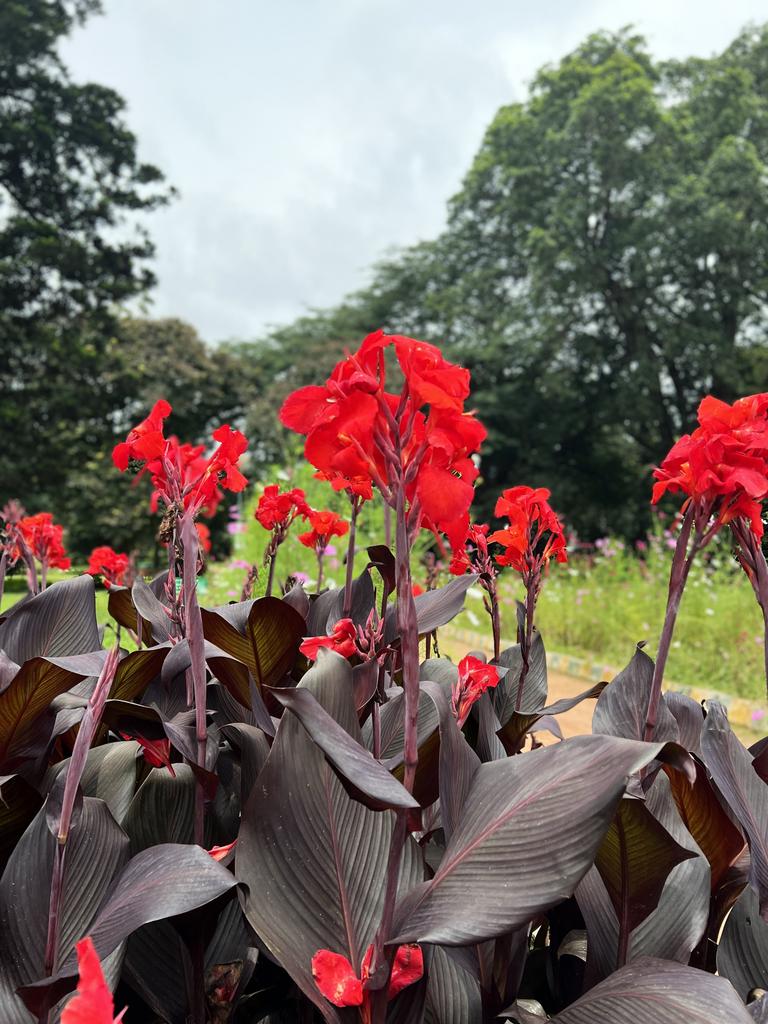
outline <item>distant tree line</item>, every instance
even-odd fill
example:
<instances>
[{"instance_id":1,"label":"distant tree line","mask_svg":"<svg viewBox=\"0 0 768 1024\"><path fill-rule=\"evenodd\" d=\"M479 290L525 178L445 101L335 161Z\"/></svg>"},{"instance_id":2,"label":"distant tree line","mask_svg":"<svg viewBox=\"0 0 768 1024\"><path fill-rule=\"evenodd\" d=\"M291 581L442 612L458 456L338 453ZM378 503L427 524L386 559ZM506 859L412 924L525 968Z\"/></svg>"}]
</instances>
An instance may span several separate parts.
<instances>
[{"instance_id":1,"label":"distant tree line","mask_svg":"<svg viewBox=\"0 0 768 1024\"><path fill-rule=\"evenodd\" d=\"M648 525L649 470L693 419L699 397L708 390L725 399L768 387L768 26L746 29L721 55L671 62L654 62L643 39L629 31L594 34L558 64L539 71L524 102L504 106L495 116L437 238L394 254L374 268L371 284L328 310L313 312L256 340L207 346L187 323L125 317L125 303L151 289L153 244L134 218L174 197L158 169L140 162L136 138L125 124L123 100L110 88L73 83L57 54L57 44L78 22L100 10L99 0L31 0L0 6L0 501L17 496L33 511L49 509L68 526L69 546L79 555L100 543L151 550L154 524L109 460L112 443L162 393L174 406L171 431L195 441L217 420L238 420L253 441L251 472L296 457L295 443L277 424L276 411L290 389L318 380L344 350L377 326L443 343L473 371L475 405L488 428L479 499L487 512L494 492L517 481L549 486L567 521L587 538L611 532L637 537Z\"/></svg>"}]
</instances>

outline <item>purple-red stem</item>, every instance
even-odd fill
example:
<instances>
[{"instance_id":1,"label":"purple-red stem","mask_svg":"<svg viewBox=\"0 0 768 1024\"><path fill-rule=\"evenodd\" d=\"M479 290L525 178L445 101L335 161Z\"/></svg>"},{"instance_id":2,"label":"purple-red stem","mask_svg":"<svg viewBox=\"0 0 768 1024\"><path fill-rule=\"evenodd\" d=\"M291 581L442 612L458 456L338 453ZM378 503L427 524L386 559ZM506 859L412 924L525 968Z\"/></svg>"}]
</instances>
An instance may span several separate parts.
<instances>
[{"instance_id":1,"label":"purple-red stem","mask_svg":"<svg viewBox=\"0 0 768 1024\"><path fill-rule=\"evenodd\" d=\"M186 631L191 660L190 671L194 702L197 751L197 762L200 769L205 769L207 740L206 713L206 668L202 620L196 592L198 550L198 537L193 518L184 516L181 529L183 550L183 589ZM196 776L194 831L194 843L204 847L204 828L205 800L202 780Z\"/></svg>"},{"instance_id":2,"label":"purple-red stem","mask_svg":"<svg viewBox=\"0 0 768 1024\"><path fill-rule=\"evenodd\" d=\"M418 761L418 747L417 734L419 695L419 670L418 629L410 569L410 546L407 523L405 491L401 481L396 491L396 556L397 612L400 641L404 698L404 738L403 757L404 771L403 784L409 793L413 792ZM382 919L376 937L375 963L379 964L392 925L401 860L407 836L407 811L399 810L396 814L389 851ZM373 1024L382 1024L386 1012L386 986L374 994Z\"/></svg>"},{"instance_id":3,"label":"purple-red stem","mask_svg":"<svg viewBox=\"0 0 768 1024\"><path fill-rule=\"evenodd\" d=\"M119 663L119 647L115 646L108 653L82 719L67 769L56 837L44 958L44 970L47 977L53 973L58 956L64 877L66 845L69 837L75 801L91 744L100 724L105 703ZM48 1018L47 1010L39 1017L41 1021Z\"/></svg>"},{"instance_id":4,"label":"purple-red stem","mask_svg":"<svg viewBox=\"0 0 768 1024\"><path fill-rule=\"evenodd\" d=\"M350 526L349 530L346 571L343 605L343 617L349 617L352 606L352 595L356 531L356 522L360 504L357 496L351 496L351 503Z\"/></svg>"},{"instance_id":5,"label":"purple-red stem","mask_svg":"<svg viewBox=\"0 0 768 1024\"><path fill-rule=\"evenodd\" d=\"M660 701L664 671L670 648L681 599L697 547L696 539L689 556L688 547L694 521L695 507L692 500L684 517L676 544L671 568L666 611L653 674L646 716L643 739L647 742L651 740L656 726Z\"/></svg>"},{"instance_id":6,"label":"purple-red stem","mask_svg":"<svg viewBox=\"0 0 768 1024\"><path fill-rule=\"evenodd\" d=\"M269 597L272 593L274 579L275 565L277 553L277 549L275 548L271 555L269 562L269 568L265 596Z\"/></svg>"},{"instance_id":7,"label":"purple-red stem","mask_svg":"<svg viewBox=\"0 0 768 1024\"><path fill-rule=\"evenodd\" d=\"M322 550L318 545L316 553L318 569L316 585L316 592L319 594L321 590L323 579L323 570L324 546Z\"/></svg>"},{"instance_id":8,"label":"purple-red stem","mask_svg":"<svg viewBox=\"0 0 768 1024\"><path fill-rule=\"evenodd\" d=\"M526 622L525 631L521 638L521 645L522 663L519 682L515 704L515 711L519 713L522 703L525 683L529 668L530 653L532 645L535 608L539 584L538 577L531 576L526 582L526 605L525 616Z\"/></svg>"}]
</instances>

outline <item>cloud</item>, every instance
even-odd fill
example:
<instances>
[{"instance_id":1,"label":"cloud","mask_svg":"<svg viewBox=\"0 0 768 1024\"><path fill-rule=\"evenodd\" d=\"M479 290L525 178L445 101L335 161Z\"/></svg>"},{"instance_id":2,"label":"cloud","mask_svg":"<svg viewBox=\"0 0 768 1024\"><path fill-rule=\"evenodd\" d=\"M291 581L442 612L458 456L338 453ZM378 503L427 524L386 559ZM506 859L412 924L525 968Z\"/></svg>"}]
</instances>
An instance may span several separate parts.
<instances>
[{"instance_id":1,"label":"cloud","mask_svg":"<svg viewBox=\"0 0 768 1024\"><path fill-rule=\"evenodd\" d=\"M182 194L173 206L147 219L156 244L159 284L153 296L152 315L178 315L194 324L207 339L255 336L268 324L288 320L308 307L330 305L365 281L371 263L388 249L434 235L444 222L446 200L456 191L489 121L501 103L523 98L525 86L542 63L556 61L592 30L635 22L660 56L706 54L725 46L747 20L761 17L761 0L733 0L727 11L686 0L589 0L535 4L498 0L471 5L459 0L332 0L286 0L276 5L245 0L106 0L106 16L93 19L62 47L74 77L112 84L128 101L128 121L138 135L142 157L158 164Z\"/></svg>"}]
</instances>

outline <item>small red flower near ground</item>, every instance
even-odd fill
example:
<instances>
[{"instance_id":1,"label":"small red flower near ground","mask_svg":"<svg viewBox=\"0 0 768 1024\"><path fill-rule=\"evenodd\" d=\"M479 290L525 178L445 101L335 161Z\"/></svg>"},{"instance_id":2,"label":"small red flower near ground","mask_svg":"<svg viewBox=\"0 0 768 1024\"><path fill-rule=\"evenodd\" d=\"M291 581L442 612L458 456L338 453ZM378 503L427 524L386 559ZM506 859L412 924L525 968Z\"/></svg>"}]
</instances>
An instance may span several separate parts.
<instances>
[{"instance_id":1,"label":"small red flower near ground","mask_svg":"<svg viewBox=\"0 0 768 1024\"><path fill-rule=\"evenodd\" d=\"M87 573L93 576L102 575L104 587L123 585L125 573L129 566L130 560L128 554L115 552L110 546L105 545L94 548L89 557Z\"/></svg>"},{"instance_id":2,"label":"small red flower near ground","mask_svg":"<svg viewBox=\"0 0 768 1024\"><path fill-rule=\"evenodd\" d=\"M145 761L154 767L167 767L171 776L175 778L175 772L170 759L170 741L166 739L149 739L134 733L120 731L119 735L126 740L134 740L140 745L142 754Z\"/></svg>"},{"instance_id":3,"label":"small red flower near ground","mask_svg":"<svg viewBox=\"0 0 768 1024\"><path fill-rule=\"evenodd\" d=\"M87 936L76 944L79 972L79 978L76 994L62 1011L61 1024L119 1024L127 1009L124 1009L115 1017L113 996L105 980L99 959L91 937Z\"/></svg>"},{"instance_id":4,"label":"small red flower near ground","mask_svg":"<svg viewBox=\"0 0 768 1024\"><path fill-rule=\"evenodd\" d=\"M324 549L332 537L345 535L349 529L349 524L334 512L327 510L323 511L310 511L307 517L312 530L299 535L298 539L304 546L315 549Z\"/></svg>"},{"instance_id":5,"label":"small red flower near ground","mask_svg":"<svg viewBox=\"0 0 768 1024\"><path fill-rule=\"evenodd\" d=\"M346 658L352 657L357 651L356 639L357 635L357 630L353 621L347 617L338 621L333 628L332 634L328 636L308 637L304 639L299 649L310 661L316 660L319 650L323 648L332 650Z\"/></svg>"},{"instance_id":6,"label":"small red flower near ground","mask_svg":"<svg viewBox=\"0 0 768 1024\"><path fill-rule=\"evenodd\" d=\"M458 669L458 679L452 689L452 709L460 728L464 724L472 706L486 690L493 688L497 685L501 677L498 669L476 657L468 655L459 662Z\"/></svg>"},{"instance_id":7,"label":"small red flower near ground","mask_svg":"<svg viewBox=\"0 0 768 1024\"><path fill-rule=\"evenodd\" d=\"M298 516L307 517L310 513L310 509L306 501L305 492L300 488L296 488L280 493L278 485L273 484L266 487L258 502L254 517L264 529L272 531L278 528L286 528Z\"/></svg>"},{"instance_id":8,"label":"small red flower near ground","mask_svg":"<svg viewBox=\"0 0 768 1024\"><path fill-rule=\"evenodd\" d=\"M520 486L504 490L496 505L495 515L509 519L509 526L490 535L487 540L505 546L505 552L495 559L501 565L508 565L523 574L538 572L553 556L559 563L567 562L566 541L560 521L548 503L550 493L549 489Z\"/></svg>"},{"instance_id":9,"label":"small red flower near ground","mask_svg":"<svg viewBox=\"0 0 768 1024\"><path fill-rule=\"evenodd\" d=\"M219 846L217 844L207 851L214 860L223 861L234 849L237 843L237 838L228 844Z\"/></svg>"},{"instance_id":10,"label":"small red flower near ground","mask_svg":"<svg viewBox=\"0 0 768 1024\"><path fill-rule=\"evenodd\" d=\"M373 944L367 949L361 964L361 975L357 976L351 963L345 956L326 949L318 950L312 959L312 973L319 991L332 1004L340 1007L357 1006L367 1006L369 996L365 985L370 976L370 967L373 954ZM420 979L423 975L423 954L419 945L401 945L397 950L393 961L386 999L391 1000L402 990Z\"/></svg>"}]
</instances>

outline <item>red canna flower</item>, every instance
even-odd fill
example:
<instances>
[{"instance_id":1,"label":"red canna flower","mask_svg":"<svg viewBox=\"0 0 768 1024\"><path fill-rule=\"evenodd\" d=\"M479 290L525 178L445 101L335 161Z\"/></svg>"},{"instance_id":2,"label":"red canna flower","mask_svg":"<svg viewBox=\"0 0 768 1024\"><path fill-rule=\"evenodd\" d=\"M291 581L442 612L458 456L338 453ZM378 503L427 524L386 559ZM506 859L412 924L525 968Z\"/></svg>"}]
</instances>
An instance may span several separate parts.
<instances>
[{"instance_id":1,"label":"red canna flower","mask_svg":"<svg viewBox=\"0 0 768 1024\"><path fill-rule=\"evenodd\" d=\"M488 542L503 544L505 552L495 558L500 565L509 565L524 575L540 572L541 568L554 556L559 563L567 562L566 541L560 521L547 502L551 492L547 489L518 486L504 491L496 503L495 516L508 518L509 524L506 529L496 531L488 537Z\"/></svg>"},{"instance_id":2,"label":"red canna flower","mask_svg":"<svg viewBox=\"0 0 768 1024\"><path fill-rule=\"evenodd\" d=\"M170 759L170 741L166 739L149 739L135 733L120 731L119 735L126 740L134 740L140 745L142 754L145 761L154 767L167 767L171 776L175 778L175 772Z\"/></svg>"},{"instance_id":3,"label":"red canna flower","mask_svg":"<svg viewBox=\"0 0 768 1024\"><path fill-rule=\"evenodd\" d=\"M171 405L166 401L161 399L156 402L147 418L129 431L125 442L118 444L113 450L113 463L122 473L126 470L131 460L144 463L163 456L166 441L163 435L163 421L171 414Z\"/></svg>"},{"instance_id":4,"label":"red canna flower","mask_svg":"<svg viewBox=\"0 0 768 1024\"><path fill-rule=\"evenodd\" d=\"M492 565L488 548L488 538L489 526L485 524L477 524L467 523L466 525L458 524L456 532L449 538L452 556L449 568L450 573L454 575L463 575L467 572L480 573L488 570ZM472 550L468 552L467 545L470 545Z\"/></svg>"},{"instance_id":5,"label":"red canna flower","mask_svg":"<svg viewBox=\"0 0 768 1024\"><path fill-rule=\"evenodd\" d=\"M99 959L91 937L87 936L75 944L78 958L79 978L76 994L65 1007L61 1015L61 1024L120 1024L127 1008L114 1017L114 1003L113 996L105 980Z\"/></svg>"},{"instance_id":6,"label":"red canna flower","mask_svg":"<svg viewBox=\"0 0 768 1024\"><path fill-rule=\"evenodd\" d=\"M299 649L310 661L316 660L319 649L324 648L332 650L347 658L351 657L357 653L357 630L353 621L347 617L335 623L331 636L305 637Z\"/></svg>"},{"instance_id":7,"label":"red canna flower","mask_svg":"<svg viewBox=\"0 0 768 1024\"><path fill-rule=\"evenodd\" d=\"M333 536L343 536L349 531L349 524L334 512L328 510L322 511L310 511L307 516L311 530L298 536L298 540L307 547L324 550Z\"/></svg>"},{"instance_id":8,"label":"red canna flower","mask_svg":"<svg viewBox=\"0 0 768 1024\"><path fill-rule=\"evenodd\" d=\"M147 419L129 432L125 442L117 445L113 451L113 462L119 470L125 471L132 460L141 464L140 475L147 471L151 477L154 489L150 505L154 511L161 500L168 509L174 506L182 507L194 515L203 510L209 516L213 514L222 496L222 488L235 492L241 491L248 482L238 468L238 461L247 448L248 442L242 433L225 424L217 428L212 435L217 445L210 456L205 456L203 446L183 445L174 437L166 439L163 433L163 420L173 411L168 403L162 400L157 402Z\"/></svg>"},{"instance_id":9,"label":"red canna flower","mask_svg":"<svg viewBox=\"0 0 768 1024\"><path fill-rule=\"evenodd\" d=\"M472 706L485 691L496 686L501 678L499 671L495 666L490 665L478 658L468 654L458 664L458 678L452 689L452 708L460 728L464 724Z\"/></svg>"},{"instance_id":10,"label":"red canna flower","mask_svg":"<svg viewBox=\"0 0 768 1024\"><path fill-rule=\"evenodd\" d=\"M265 529L271 531L279 528L285 530L298 516L307 517L310 513L310 509L306 501L305 492L300 488L296 488L280 493L278 485L267 485L259 500L254 516L261 526Z\"/></svg>"},{"instance_id":11,"label":"red canna flower","mask_svg":"<svg viewBox=\"0 0 768 1024\"><path fill-rule=\"evenodd\" d=\"M373 953L373 944L366 951L361 964L361 972L359 978L350 962L345 956L326 949L318 950L312 959L312 972L317 986L322 995L335 1006L342 1007L356 1006L367 1007L369 999L366 983L370 976L370 969ZM391 1000L402 990L420 979L423 975L423 954L419 945L413 944L398 947L393 961L386 999Z\"/></svg>"},{"instance_id":12,"label":"red canna flower","mask_svg":"<svg viewBox=\"0 0 768 1024\"><path fill-rule=\"evenodd\" d=\"M89 557L87 573L93 576L100 575L103 579L104 587L123 585L126 571L130 564L129 556L124 553L117 553L109 546L94 547Z\"/></svg>"},{"instance_id":13,"label":"red canna flower","mask_svg":"<svg viewBox=\"0 0 768 1024\"><path fill-rule=\"evenodd\" d=\"M412 592L414 597L418 596L424 593L424 588L417 583L412 583Z\"/></svg>"},{"instance_id":14,"label":"red canna flower","mask_svg":"<svg viewBox=\"0 0 768 1024\"><path fill-rule=\"evenodd\" d=\"M284 425L306 435L305 456L316 467L318 477L328 480L337 489L347 489L354 495L370 498L375 484L388 500L391 462L395 446L399 448L398 459L402 464L407 496L415 525L443 531L467 512L472 499L477 470L471 458L485 438L485 428L462 407L469 391L469 372L445 360L437 347L404 336L386 336L380 330L366 338L357 352L338 363L324 387L301 388L288 397L279 414ZM386 392L383 350L392 343L405 380L401 395ZM421 409L428 404L428 415Z\"/></svg>"},{"instance_id":15,"label":"red canna flower","mask_svg":"<svg viewBox=\"0 0 768 1024\"><path fill-rule=\"evenodd\" d=\"M703 398L698 411L699 425L693 432L680 438L654 473L653 504L667 492L686 494L683 510L692 501L708 516L716 516L714 530L739 517L746 519L753 534L759 538L763 533L760 502L768 495L768 392L739 399L731 405L709 396Z\"/></svg>"},{"instance_id":16,"label":"red canna flower","mask_svg":"<svg viewBox=\"0 0 768 1024\"><path fill-rule=\"evenodd\" d=\"M20 519L16 526L29 550L45 569L50 568L69 569L72 561L66 554L63 544L63 526L54 524L52 514L44 512ZM11 552L12 562L20 557L22 552L18 549Z\"/></svg>"}]
</instances>

